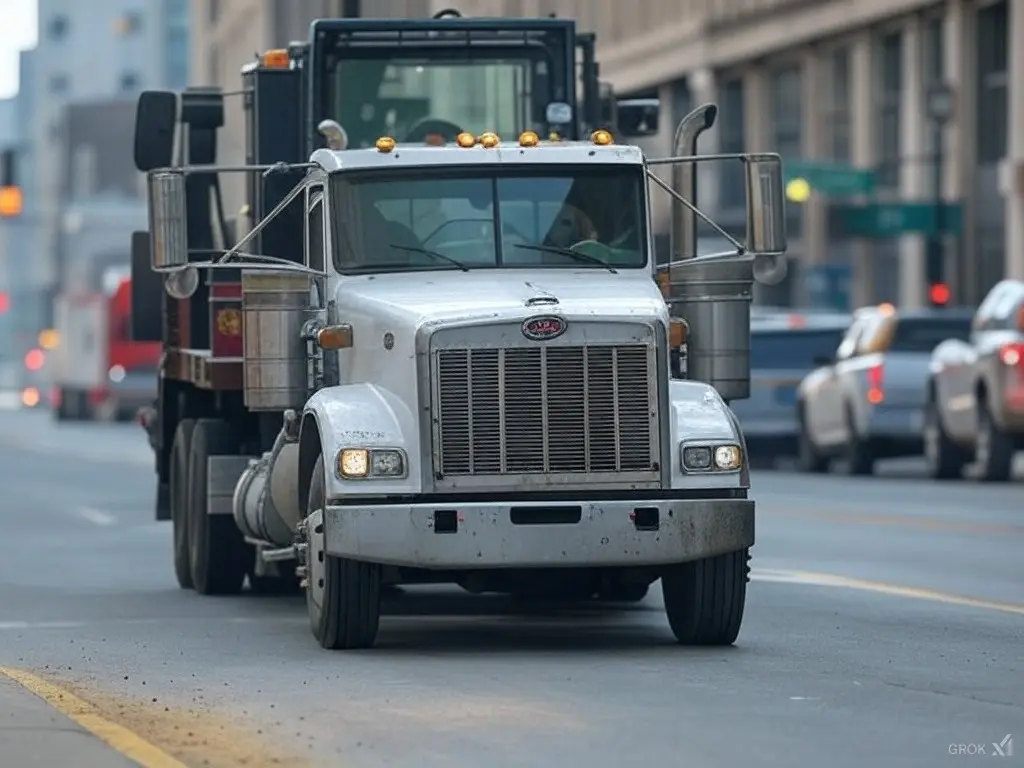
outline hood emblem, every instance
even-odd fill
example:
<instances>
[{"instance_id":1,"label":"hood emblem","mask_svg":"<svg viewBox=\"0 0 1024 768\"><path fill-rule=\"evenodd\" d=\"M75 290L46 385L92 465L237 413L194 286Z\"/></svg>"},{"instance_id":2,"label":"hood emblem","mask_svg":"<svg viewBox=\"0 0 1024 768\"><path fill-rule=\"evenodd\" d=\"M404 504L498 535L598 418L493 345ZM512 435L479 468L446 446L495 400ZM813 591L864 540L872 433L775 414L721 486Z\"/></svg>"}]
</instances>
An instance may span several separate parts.
<instances>
[{"instance_id":1,"label":"hood emblem","mask_svg":"<svg viewBox=\"0 0 1024 768\"><path fill-rule=\"evenodd\" d=\"M560 337L567 329L567 322L560 317L556 316L540 316L525 320L521 327L522 334L528 339L534 341L545 341Z\"/></svg>"}]
</instances>

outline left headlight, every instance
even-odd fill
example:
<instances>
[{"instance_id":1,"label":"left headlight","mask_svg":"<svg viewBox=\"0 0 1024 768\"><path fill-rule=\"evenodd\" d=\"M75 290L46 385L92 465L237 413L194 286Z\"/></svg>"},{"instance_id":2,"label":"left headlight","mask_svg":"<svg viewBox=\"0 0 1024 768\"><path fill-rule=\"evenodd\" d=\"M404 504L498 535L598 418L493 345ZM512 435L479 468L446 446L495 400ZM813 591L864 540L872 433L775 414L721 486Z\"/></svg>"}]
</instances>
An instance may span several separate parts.
<instances>
[{"instance_id":1,"label":"left headlight","mask_svg":"<svg viewBox=\"0 0 1024 768\"><path fill-rule=\"evenodd\" d=\"M733 444L704 445L690 445L682 444L680 448L680 461L682 472L729 472L741 469L743 462L742 450L739 445Z\"/></svg>"},{"instance_id":2,"label":"left headlight","mask_svg":"<svg viewBox=\"0 0 1024 768\"><path fill-rule=\"evenodd\" d=\"M378 448L369 449L363 448L346 448L338 452L336 462L337 473L341 478L351 480L356 479L399 478L405 476L407 464L404 452L398 449Z\"/></svg>"}]
</instances>

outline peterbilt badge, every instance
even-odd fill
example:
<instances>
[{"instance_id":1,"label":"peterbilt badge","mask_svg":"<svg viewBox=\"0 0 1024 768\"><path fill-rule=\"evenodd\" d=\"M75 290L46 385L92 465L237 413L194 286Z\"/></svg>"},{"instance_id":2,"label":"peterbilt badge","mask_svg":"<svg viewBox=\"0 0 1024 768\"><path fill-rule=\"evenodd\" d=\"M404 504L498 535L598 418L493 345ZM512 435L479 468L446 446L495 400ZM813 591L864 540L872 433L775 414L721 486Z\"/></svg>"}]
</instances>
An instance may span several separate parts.
<instances>
[{"instance_id":1,"label":"peterbilt badge","mask_svg":"<svg viewBox=\"0 0 1024 768\"><path fill-rule=\"evenodd\" d=\"M521 330L525 338L535 341L544 341L556 338L564 333L568 327L566 321L557 316L542 316L528 319L522 323Z\"/></svg>"}]
</instances>

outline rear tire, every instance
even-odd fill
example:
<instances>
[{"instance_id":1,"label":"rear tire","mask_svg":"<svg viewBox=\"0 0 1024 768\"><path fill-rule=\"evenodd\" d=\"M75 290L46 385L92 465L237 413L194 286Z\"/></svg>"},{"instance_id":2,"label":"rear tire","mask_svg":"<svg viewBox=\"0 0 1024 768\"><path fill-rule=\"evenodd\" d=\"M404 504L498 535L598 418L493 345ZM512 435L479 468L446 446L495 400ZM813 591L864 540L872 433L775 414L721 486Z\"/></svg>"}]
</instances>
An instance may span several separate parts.
<instances>
[{"instance_id":1,"label":"rear tire","mask_svg":"<svg viewBox=\"0 0 1024 768\"><path fill-rule=\"evenodd\" d=\"M678 642L685 645L724 646L733 644L738 636L744 613L746 588L749 572L749 549L742 550L669 567L662 575L662 585L666 614L671 628Z\"/></svg>"},{"instance_id":2,"label":"rear tire","mask_svg":"<svg viewBox=\"0 0 1024 768\"><path fill-rule=\"evenodd\" d=\"M207 460L210 456L237 455L238 447L234 431L227 422L210 419L200 419L195 422L189 459L188 482L188 507L190 563L192 581L196 591L205 595L236 594L241 592L248 567L251 551L230 515L209 515L207 486L208 468Z\"/></svg>"},{"instance_id":3,"label":"rear tire","mask_svg":"<svg viewBox=\"0 0 1024 768\"><path fill-rule=\"evenodd\" d=\"M874 474L875 457L870 441L858 435L853 415L848 407L846 415L846 423L848 439L847 446L843 454L846 474L854 476L865 476Z\"/></svg>"},{"instance_id":4,"label":"rear tire","mask_svg":"<svg viewBox=\"0 0 1024 768\"><path fill-rule=\"evenodd\" d=\"M931 397L926 405L924 430L923 431L924 453L929 477L936 480L960 479L967 460L965 453L962 448L952 441L942 423L937 402Z\"/></svg>"},{"instance_id":5,"label":"rear tire","mask_svg":"<svg viewBox=\"0 0 1024 768\"><path fill-rule=\"evenodd\" d=\"M323 511L326 501L324 460L320 455L313 469L307 507L307 604L312 632L322 648L333 650L370 648L378 635L381 600L381 570L380 565L331 556L325 553Z\"/></svg>"},{"instance_id":6,"label":"rear tire","mask_svg":"<svg viewBox=\"0 0 1024 768\"><path fill-rule=\"evenodd\" d=\"M188 470L189 466L189 453L196 421L190 419L180 421L175 432L169 464L169 503L172 523L173 539L174 570L179 586L183 589L191 589L193 585L191 567L188 530L189 486Z\"/></svg>"},{"instance_id":7,"label":"rear tire","mask_svg":"<svg viewBox=\"0 0 1024 768\"><path fill-rule=\"evenodd\" d=\"M1012 438L996 425L987 402L981 399L978 403L979 412L978 417L977 458L981 480L987 482L1007 482L1011 479L1015 446Z\"/></svg>"}]
</instances>

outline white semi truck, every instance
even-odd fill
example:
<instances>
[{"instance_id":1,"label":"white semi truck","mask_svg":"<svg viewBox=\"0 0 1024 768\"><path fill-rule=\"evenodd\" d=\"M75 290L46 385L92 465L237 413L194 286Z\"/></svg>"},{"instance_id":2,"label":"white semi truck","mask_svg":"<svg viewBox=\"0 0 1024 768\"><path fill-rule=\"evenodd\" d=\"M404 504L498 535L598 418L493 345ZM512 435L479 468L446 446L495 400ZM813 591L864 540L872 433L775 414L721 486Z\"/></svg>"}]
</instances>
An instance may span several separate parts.
<instances>
[{"instance_id":1,"label":"white semi truck","mask_svg":"<svg viewBox=\"0 0 1024 768\"><path fill-rule=\"evenodd\" d=\"M745 397L749 386L749 303L754 274L772 275L785 249L781 164L777 155L719 156L746 166L748 209L746 242L717 257L695 259L679 241L680 259L656 274L651 243L651 196L663 188L680 202L680 232L696 241L693 209L685 200L693 175L681 170L668 185L650 171L658 162L691 169L695 156L654 161L602 129L577 142L526 131L509 134L460 132L453 140L402 142L384 134L368 148L346 149L341 125L327 119L318 124L327 144L301 163L227 168L205 165L169 167L176 115L216 124L217 102L149 92L140 100L135 162L149 174L150 235L135 238L134 269L169 297L159 320L165 341L158 430L175 423L169 458L169 504L175 531L175 564L180 584L205 594L267 589L302 582L314 636L325 649L370 647L378 634L382 586L412 583L456 583L469 590L637 600L660 578L670 627L682 644L732 644L742 621L755 519L742 431L726 400ZM290 173L295 184L244 238L218 254L186 224L208 206L214 172L252 172L260 183ZM184 319L201 291L210 307L210 349L197 351L182 340ZM682 123L676 142L686 154L715 116L711 106ZM135 327L146 325L145 307L137 307Z\"/></svg>"}]
</instances>

